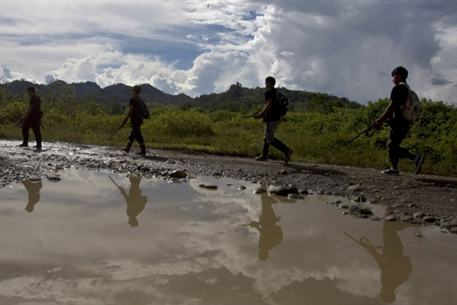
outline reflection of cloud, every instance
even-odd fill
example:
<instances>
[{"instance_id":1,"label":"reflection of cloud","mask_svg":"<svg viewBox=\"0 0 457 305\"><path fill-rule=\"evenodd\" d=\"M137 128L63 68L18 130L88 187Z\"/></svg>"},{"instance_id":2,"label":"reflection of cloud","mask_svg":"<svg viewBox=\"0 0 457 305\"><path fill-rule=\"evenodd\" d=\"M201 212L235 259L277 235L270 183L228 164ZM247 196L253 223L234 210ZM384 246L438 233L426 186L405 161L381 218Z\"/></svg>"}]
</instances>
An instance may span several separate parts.
<instances>
[{"instance_id":1,"label":"reflection of cloud","mask_svg":"<svg viewBox=\"0 0 457 305\"><path fill-rule=\"evenodd\" d=\"M252 228L239 226L259 216L261 212L261 197L251 193L257 185L229 180L200 177L181 184L169 184L165 181L142 180L141 189L151 197L141 215L141 225L135 230L130 230L125 224L125 204L119 205L105 204L113 187L108 179L100 173L88 179L72 180L72 189L81 191L99 179L104 181L96 188L99 192L80 198L69 198L65 205L53 201L53 192L65 184L65 174L59 184L44 184L40 209L32 214L25 213L8 194L1 208L12 210L8 215L1 213L1 253L2 279L0 283L0 295L5 298L14 297L32 301L53 301L60 304L92 304L163 303L196 304L219 300L232 295L234 300L246 303L282 303L275 297L291 287L298 298L310 283L319 282L326 290L343 294L350 302L365 298L376 298L380 287L378 267L365 252L334 228L351 228L379 238L382 233L378 223L350 219L342 216L334 207L317 202L318 196L310 196L306 205L300 201L293 205L280 203L273 204L275 211L280 218L285 238L278 247L274 248L267 263L257 259L259 233ZM417 290L409 288L422 284L420 276L418 282L413 278L399 289L397 299L413 304L431 297L416 297ZM445 281L438 288L438 294L452 286L452 275L448 275L449 263L429 266ZM198 188L199 183L219 184L219 190L213 192ZM310 298L319 296L320 290L308 292ZM90 177L74 170L72 177ZM236 190L239 183L248 187L245 191ZM128 178L113 177L117 180L128 182ZM92 197L90 205L81 203ZM427 268L427 264L419 264L418 268ZM433 244L432 249L442 249ZM22 266L18 273L15 266ZM427 250L422 247L420 253Z\"/></svg>"}]
</instances>

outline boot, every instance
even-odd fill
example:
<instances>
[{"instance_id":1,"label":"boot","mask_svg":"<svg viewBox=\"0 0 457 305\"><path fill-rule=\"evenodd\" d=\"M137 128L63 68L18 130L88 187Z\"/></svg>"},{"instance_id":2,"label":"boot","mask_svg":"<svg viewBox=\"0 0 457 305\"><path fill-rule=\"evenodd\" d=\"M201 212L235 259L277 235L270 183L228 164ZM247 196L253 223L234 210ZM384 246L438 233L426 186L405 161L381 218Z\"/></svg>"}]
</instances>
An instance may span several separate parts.
<instances>
[{"instance_id":1,"label":"boot","mask_svg":"<svg viewBox=\"0 0 457 305\"><path fill-rule=\"evenodd\" d=\"M128 141L126 145L126 148L122 149L127 153L129 153L130 150L133 143L134 142Z\"/></svg>"},{"instance_id":2,"label":"boot","mask_svg":"<svg viewBox=\"0 0 457 305\"><path fill-rule=\"evenodd\" d=\"M144 143L140 144L141 153L140 151L139 155L141 155L145 156L146 154L146 150L145 143Z\"/></svg>"},{"instance_id":3,"label":"boot","mask_svg":"<svg viewBox=\"0 0 457 305\"><path fill-rule=\"evenodd\" d=\"M268 159L268 155L270 144L268 142L264 141L263 146L262 153L263 154L255 158L256 160L261 161L267 161Z\"/></svg>"}]
</instances>

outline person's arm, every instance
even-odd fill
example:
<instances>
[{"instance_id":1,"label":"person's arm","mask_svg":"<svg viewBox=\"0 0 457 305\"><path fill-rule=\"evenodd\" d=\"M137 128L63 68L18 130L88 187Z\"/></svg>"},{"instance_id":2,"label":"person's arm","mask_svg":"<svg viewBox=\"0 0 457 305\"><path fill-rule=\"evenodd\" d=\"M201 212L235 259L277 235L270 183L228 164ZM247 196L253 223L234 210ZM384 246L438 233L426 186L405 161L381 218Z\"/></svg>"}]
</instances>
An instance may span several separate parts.
<instances>
[{"instance_id":1,"label":"person's arm","mask_svg":"<svg viewBox=\"0 0 457 305\"><path fill-rule=\"evenodd\" d=\"M26 113L21 119L22 122L24 120L27 119L31 112L33 108L33 106L34 105L30 104L28 109Z\"/></svg>"},{"instance_id":2,"label":"person's arm","mask_svg":"<svg viewBox=\"0 0 457 305\"><path fill-rule=\"evenodd\" d=\"M272 102L273 103L271 99L267 99L269 100L266 100L266 104L267 103L262 111L254 116L254 118L258 119L264 117L268 111L272 106Z\"/></svg>"},{"instance_id":3,"label":"person's arm","mask_svg":"<svg viewBox=\"0 0 457 305\"><path fill-rule=\"evenodd\" d=\"M124 120L123 119L122 125L125 125L128 121L131 116L132 116L133 110L133 105L130 105L129 111L127 115Z\"/></svg>"},{"instance_id":4,"label":"person's arm","mask_svg":"<svg viewBox=\"0 0 457 305\"><path fill-rule=\"evenodd\" d=\"M374 128L379 129L382 125L385 120L392 115L395 106L395 102L392 100L391 100L389 105L385 110L383 114L375 121Z\"/></svg>"}]
</instances>

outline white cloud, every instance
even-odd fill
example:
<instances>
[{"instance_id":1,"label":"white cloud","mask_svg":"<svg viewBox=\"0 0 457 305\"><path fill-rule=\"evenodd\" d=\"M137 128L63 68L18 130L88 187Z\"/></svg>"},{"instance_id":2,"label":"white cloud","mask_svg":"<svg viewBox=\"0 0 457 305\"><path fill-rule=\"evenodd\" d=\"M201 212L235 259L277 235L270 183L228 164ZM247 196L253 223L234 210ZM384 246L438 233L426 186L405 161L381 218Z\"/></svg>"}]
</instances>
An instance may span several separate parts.
<instances>
[{"instance_id":1,"label":"white cloud","mask_svg":"<svg viewBox=\"0 0 457 305\"><path fill-rule=\"evenodd\" d=\"M280 85L292 89L324 92L346 97L361 103L389 96L392 85L389 75L391 70L401 64L410 71L409 83L420 96L457 103L457 59L455 54L457 29L455 5L447 1L436 3L432 1L411 2L349 1L274 1L262 0L196 1L156 1L144 2L106 1L78 2L36 1L28 2L29 10L20 9L21 2L5 2L2 8L2 53L0 65L11 70L11 79L26 78L44 82L45 75L56 75L67 82L94 81L103 86L118 82L129 84L147 82L170 94L182 92L193 96L224 91L237 80L247 87L262 86L264 77L274 75Z\"/></svg>"}]
</instances>

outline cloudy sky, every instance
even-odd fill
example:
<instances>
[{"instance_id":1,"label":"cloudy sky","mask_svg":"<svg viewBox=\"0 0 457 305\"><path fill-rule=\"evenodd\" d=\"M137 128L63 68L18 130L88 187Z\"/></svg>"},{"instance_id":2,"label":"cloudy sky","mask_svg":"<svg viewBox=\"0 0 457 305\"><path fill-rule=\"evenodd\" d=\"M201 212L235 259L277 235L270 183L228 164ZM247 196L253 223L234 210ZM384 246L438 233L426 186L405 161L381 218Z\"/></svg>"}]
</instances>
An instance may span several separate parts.
<instances>
[{"instance_id":1,"label":"cloudy sky","mask_svg":"<svg viewBox=\"0 0 457 305\"><path fill-rule=\"evenodd\" d=\"M230 85L238 81L245 87L263 86L263 79L269 75L276 77L278 84L289 89L323 92L364 103L389 96L392 85L390 73L396 66L402 65L410 71L409 83L420 96L457 104L457 2L453 0L426 0L422 1L320 0L190 0L174 1L146 0L142 1L56 0L52 1L38 0L2 0L0 5L1 15L0 42L0 71L3 82L23 78L40 83L45 83L55 78L70 82L94 81L103 87L116 83L135 84L148 83L170 94L184 93L193 96L226 91Z\"/></svg>"}]
</instances>

